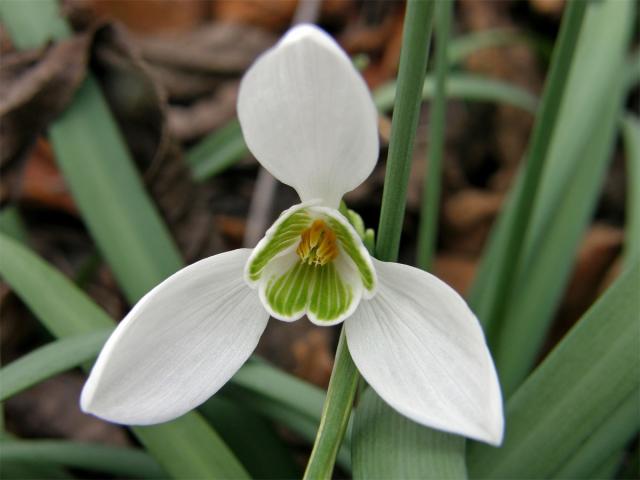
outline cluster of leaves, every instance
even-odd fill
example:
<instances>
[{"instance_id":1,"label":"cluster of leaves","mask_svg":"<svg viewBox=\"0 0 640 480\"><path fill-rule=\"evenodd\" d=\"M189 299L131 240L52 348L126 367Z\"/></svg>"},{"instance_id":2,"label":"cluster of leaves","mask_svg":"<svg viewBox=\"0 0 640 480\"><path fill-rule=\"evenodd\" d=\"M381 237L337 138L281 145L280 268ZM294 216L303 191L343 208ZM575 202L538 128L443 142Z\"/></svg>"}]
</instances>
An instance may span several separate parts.
<instances>
[{"instance_id":1,"label":"cluster of leaves","mask_svg":"<svg viewBox=\"0 0 640 480\"><path fill-rule=\"evenodd\" d=\"M599 2L569 1L551 61L547 83L539 106L535 97L512 86L448 70L472 47L516 40L508 35L450 41L451 2L409 2L398 85L388 85L373 93L380 111L395 106L383 207L375 254L386 261L396 258L404 207L409 162L421 99L433 98L430 159L442 158L445 99L453 96L510 103L536 113L536 122L524 168L493 233L469 300L486 329L504 389L507 432L502 449L470 443L461 438L418 426L391 410L369 389L361 391L348 429L349 413L334 420L349 431L340 449L321 459L320 477L330 475L335 454L339 465L356 478L494 478L552 478L612 477L627 443L639 430L640 375L637 288L640 283L640 133L638 119L622 109L630 87L638 80L638 56L627 61L635 4L630 0L607 0ZM288 478L298 476L298 467L271 425L277 422L312 442L320 423L325 393L254 358L234 377L230 385L198 410L165 425L132 428L145 450L137 450L58 441L25 441L1 435L0 459L5 477L66 477L68 467L127 477L220 478ZM57 160L88 228L130 302L134 302L157 283L183 266L180 254L141 183L130 156L95 79L89 75L69 108L48 129ZM0 274L57 340L0 369L1 401L61 371L90 364L114 325L112 319L73 283L27 248L19 223L9 210L2 212ZM624 141L630 185L624 273L537 368L534 364L569 275L578 243L591 217L617 135L621 130ZM36 2L2 2L0 12L16 46L24 50L71 34L58 12L55 0ZM246 153L237 123L232 123L194 148L188 158L196 179L205 180ZM432 252L436 225L428 222L437 210L438 160L425 190L424 223L419 244L421 252ZM430 32L424 28L434 20L436 40L435 76L424 78ZM357 378L339 356L332 383L357 383ZM428 267L429 253L420 262Z\"/></svg>"}]
</instances>

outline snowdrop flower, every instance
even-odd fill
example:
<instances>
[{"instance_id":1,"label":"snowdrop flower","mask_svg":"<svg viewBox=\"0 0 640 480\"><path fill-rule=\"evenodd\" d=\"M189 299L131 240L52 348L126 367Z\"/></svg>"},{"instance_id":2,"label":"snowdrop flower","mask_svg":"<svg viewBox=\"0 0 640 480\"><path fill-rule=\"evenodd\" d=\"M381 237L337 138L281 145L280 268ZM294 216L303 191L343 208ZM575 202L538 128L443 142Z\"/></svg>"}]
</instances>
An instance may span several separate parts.
<instances>
[{"instance_id":1,"label":"snowdrop flower","mask_svg":"<svg viewBox=\"0 0 640 480\"><path fill-rule=\"evenodd\" d=\"M480 325L461 297L443 282L422 270L395 263L387 263L371 258L355 230L337 209L342 195L358 186L372 171L379 153L376 110L366 86L346 55L327 33L309 25L294 28L274 47L261 56L242 79L237 109L246 143L259 162L279 180L295 188L303 202L284 211L254 249L240 249L206 258L179 271L146 294L123 320L106 343L83 390L80 402L83 410L110 421L126 424L152 424L171 420L198 406L223 386L251 355L271 316L290 323L306 315L315 325L328 326L344 322L349 350L358 369L373 389L393 408L417 423L499 445L503 432L502 400L496 373Z\"/></svg>"}]
</instances>

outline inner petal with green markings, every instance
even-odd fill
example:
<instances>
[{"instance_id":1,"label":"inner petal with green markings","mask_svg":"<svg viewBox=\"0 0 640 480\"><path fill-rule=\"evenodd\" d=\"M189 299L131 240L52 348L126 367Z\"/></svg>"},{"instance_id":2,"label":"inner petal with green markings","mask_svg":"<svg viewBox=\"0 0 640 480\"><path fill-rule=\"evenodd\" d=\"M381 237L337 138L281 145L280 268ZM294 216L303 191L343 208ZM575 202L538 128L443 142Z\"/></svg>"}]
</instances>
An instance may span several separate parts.
<instances>
[{"instance_id":1,"label":"inner petal with green markings","mask_svg":"<svg viewBox=\"0 0 640 480\"><path fill-rule=\"evenodd\" d=\"M357 233L344 216L334 209L316 206L311 201L293 207L282 213L280 217L268 231L252 253L245 268L245 279L250 286L258 288L262 302L271 315L281 320L290 321L296 320L306 314L311 321L319 325L333 325L341 322L352 314L362 298L371 298L375 293L377 279L371 258Z\"/></svg>"}]
</instances>

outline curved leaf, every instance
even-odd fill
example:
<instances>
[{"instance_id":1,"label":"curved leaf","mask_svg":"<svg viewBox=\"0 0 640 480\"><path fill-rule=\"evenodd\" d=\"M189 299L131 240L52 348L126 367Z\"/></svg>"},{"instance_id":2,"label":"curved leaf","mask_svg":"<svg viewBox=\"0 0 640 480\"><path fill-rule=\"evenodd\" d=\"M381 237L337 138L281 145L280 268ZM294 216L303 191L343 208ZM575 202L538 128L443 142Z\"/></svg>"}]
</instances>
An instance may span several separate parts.
<instances>
[{"instance_id":1,"label":"curved leaf","mask_svg":"<svg viewBox=\"0 0 640 480\"><path fill-rule=\"evenodd\" d=\"M75 468L125 477L156 479L166 477L165 473L158 463L143 451L127 448L88 444L86 443L48 440L36 441L11 441L3 442L0 451L0 463L22 462L36 465L53 463Z\"/></svg>"},{"instance_id":2,"label":"curved leaf","mask_svg":"<svg viewBox=\"0 0 640 480\"><path fill-rule=\"evenodd\" d=\"M638 334L638 315L639 303L637 287L640 283L640 262L636 261L632 268L623 275L585 315L509 400L507 407L505 442L499 450L475 443L470 447L468 464L471 476L475 478L547 478L557 474L563 467L604 425L613 414L633 395L636 406L640 385L640 338ZM633 423L638 424L640 413L635 407ZM629 434L627 429L616 430L613 436ZM603 462L613 452L604 450Z\"/></svg>"},{"instance_id":3,"label":"curved leaf","mask_svg":"<svg viewBox=\"0 0 640 480\"><path fill-rule=\"evenodd\" d=\"M107 329L85 334L76 335L52 342L29 353L0 369L0 401L3 401L25 389L57 374L76 367L86 361L94 359L113 329Z\"/></svg>"}]
</instances>

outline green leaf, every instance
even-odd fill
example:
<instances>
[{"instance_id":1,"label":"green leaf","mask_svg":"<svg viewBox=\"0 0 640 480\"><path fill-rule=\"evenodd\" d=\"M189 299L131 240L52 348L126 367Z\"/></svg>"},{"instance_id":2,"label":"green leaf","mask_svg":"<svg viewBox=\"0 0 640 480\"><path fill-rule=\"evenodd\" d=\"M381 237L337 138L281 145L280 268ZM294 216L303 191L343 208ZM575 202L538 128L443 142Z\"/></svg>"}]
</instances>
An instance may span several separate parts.
<instances>
[{"instance_id":1,"label":"green leaf","mask_svg":"<svg viewBox=\"0 0 640 480\"><path fill-rule=\"evenodd\" d=\"M322 389L301 380L287 373L277 369L260 360L253 360L243 366L232 379L233 384L255 395L271 400L312 419L317 423L320 418L324 401L325 393Z\"/></svg>"},{"instance_id":2,"label":"green leaf","mask_svg":"<svg viewBox=\"0 0 640 480\"><path fill-rule=\"evenodd\" d=\"M224 126L207 136L190 149L187 155L187 161L191 169L192 175L195 180L203 181L223 171L241 159L248 156L249 152L244 141L238 120L234 119Z\"/></svg>"},{"instance_id":3,"label":"green leaf","mask_svg":"<svg viewBox=\"0 0 640 480\"><path fill-rule=\"evenodd\" d=\"M29 479L40 480L44 478L49 479L69 479L71 475L58 465L49 463L36 464L19 460L14 461L2 461L0 465L0 472L3 479L17 479L22 480ZM5 443L16 441L15 437L11 434L5 431L0 431L0 451Z\"/></svg>"},{"instance_id":4,"label":"green leaf","mask_svg":"<svg viewBox=\"0 0 640 480\"><path fill-rule=\"evenodd\" d=\"M5 234L15 239L20 242L25 243L28 237L27 231L18 209L13 206L4 207L0 212L0 232Z\"/></svg>"},{"instance_id":5,"label":"green leaf","mask_svg":"<svg viewBox=\"0 0 640 480\"><path fill-rule=\"evenodd\" d=\"M20 242L26 243L28 239L28 235L19 211L15 206L7 206L0 211L0 232L9 236ZM4 431L5 427L4 409L2 404L0 402L0 431ZM21 472L25 475L28 475L29 467L23 468L19 466L13 469L16 472ZM0 388L2 387L2 383L0 381Z\"/></svg>"},{"instance_id":6,"label":"green leaf","mask_svg":"<svg viewBox=\"0 0 640 480\"><path fill-rule=\"evenodd\" d=\"M548 131L546 158L539 191L534 201L524 187L526 176L520 175L504 211L497 223L470 296L470 304L485 326L499 371L504 393L508 395L520 383L532 366L568 279L576 250L593 211L612 147L622 95L620 69L623 64L633 15L633 2L610 0L599 2L585 2L588 12L582 28L564 96L561 100L554 131ZM507 246L522 235L523 209L516 205L516 197L519 205L529 205L531 218L517 253ZM517 260L518 267L511 281L505 282L506 264L513 266ZM503 318L493 323L490 318ZM502 308L505 313L496 316Z\"/></svg>"},{"instance_id":7,"label":"green leaf","mask_svg":"<svg viewBox=\"0 0 640 480\"><path fill-rule=\"evenodd\" d=\"M42 47L52 40L66 38L72 34L70 27L60 14L58 3L54 0L42 0L38 2L25 2L21 0L4 0L0 5L0 17L8 31L16 48L22 50Z\"/></svg>"},{"instance_id":8,"label":"green leaf","mask_svg":"<svg viewBox=\"0 0 640 480\"><path fill-rule=\"evenodd\" d=\"M55 337L63 338L85 333L93 333L97 330L113 328L113 322L109 316L64 276L26 248L5 235L0 234L0 249L3 253L0 257L0 273L17 295L21 297L40 321Z\"/></svg>"},{"instance_id":9,"label":"green leaf","mask_svg":"<svg viewBox=\"0 0 640 480\"><path fill-rule=\"evenodd\" d=\"M570 2L564 13L558 40L554 49L551 67L545 87L541 108L536 118L518 188L512 194L513 207L515 214L510 217L511 222L504 227L500 255L495 261L495 288L488 297L486 310L480 317L489 328L489 333L502 321L508 305L510 288L520 262L523 245L531 219L535 202L555 128L558 124L561 101L567 89L570 69L575 57L575 53L587 6L587 2Z\"/></svg>"},{"instance_id":10,"label":"green leaf","mask_svg":"<svg viewBox=\"0 0 640 480\"><path fill-rule=\"evenodd\" d=\"M352 453L354 479L462 479L466 478L465 454L465 439L460 436L439 432L431 429L418 427L405 417L391 410L379 399L371 388L367 388L359 398L355 419L353 435L354 440Z\"/></svg>"},{"instance_id":11,"label":"green leaf","mask_svg":"<svg viewBox=\"0 0 640 480\"><path fill-rule=\"evenodd\" d=\"M252 478L267 479L280 479L299 478L300 472L293 460L289 451L265 419L255 413L240 407L230 400L219 395L215 395L202 405L198 409L209 422L223 437L225 441L248 471Z\"/></svg>"},{"instance_id":12,"label":"green leaf","mask_svg":"<svg viewBox=\"0 0 640 480\"><path fill-rule=\"evenodd\" d=\"M106 330L100 330L87 334L74 335L51 343L37 349L0 369L0 402L50 377L78 366L82 363L94 359L113 329L111 328Z\"/></svg>"},{"instance_id":13,"label":"green leaf","mask_svg":"<svg viewBox=\"0 0 640 480\"><path fill-rule=\"evenodd\" d=\"M620 452L638 432L640 428L640 416L638 409L640 402L640 390L636 390L620 405L576 451L552 477L559 479L578 479L601 478L593 475L593 474L612 457L619 459Z\"/></svg>"},{"instance_id":14,"label":"green leaf","mask_svg":"<svg viewBox=\"0 0 640 480\"><path fill-rule=\"evenodd\" d=\"M467 57L483 49L514 45L519 43L524 44L533 48L544 57L548 57L551 50L551 47L546 40L530 32L519 31L511 28L496 28L496 29L477 31L452 39L449 45L447 53L448 60L450 64L455 64L463 62Z\"/></svg>"},{"instance_id":15,"label":"green leaf","mask_svg":"<svg viewBox=\"0 0 640 480\"><path fill-rule=\"evenodd\" d=\"M27 463L23 461L3 461L1 467L2 478L6 480L40 480L45 479L49 480L58 479L67 479L72 478L70 474L57 466L49 464L39 464Z\"/></svg>"},{"instance_id":16,"label":"green leaf","mask_svg":"<svg viewBox=\"0 0 640 480\"><path fill-rule=\"evenodd\" d=\"M35 465L55 463L54 464L118 476L140 478L166 478L166 474L157 462L144 452L128 448L116 447L73 442L48 440L36 441L3 441L0 449L0 463L22 462Z\"/></svg>"},{"instance_id":17,"label":"green leaf","mask_svg":"<svg viewBox=\"0 0 640 480\"><path fill-rule=\"evenodd\" d=\"M237 387L232 380L224 389L222 394L249 409L268 419L289 429L311 444L314 442L320 422L320 416L322 409L322 401L316 414L312 416L301 413L300 406L290 401L286 403L275 400L269 396L265 396ZM347 472L351 470L351 458L348 431L336 458L336 463Z\"/></svg>"},{"instance_id":18,"label":"green leaf","mask_svg":"<svg viewBox=\"0 0 640 480\"><path fill-rule=\"evenodd\" d=\"M446 95L448 99L458 99L472 101L503 103L520 108L531 113L535 113L538 101L535 95L521 88L502 81L492 79L479 75L464 73L452 73L448 76L446 88ZM381 111L389 111L393 106L396 87L395 81L381 86L374 91L373 95L377 108ZM431 76L426 76L422 90L422 99L427 100L433 98L435 94L435 79Z\"/></svg>"},{"instance_id":19,"label":"green leaf","mask_svg":"<svg viewBox=\"0 0 640 480\"><path fill-rule=\"evenodd\" d=\"M435 30L436 46L435 59L436 81L433 100L430 112L430 122L427 157L427 168L423 185L422 200L420 211L420 219L417 243L416 263L419 268L429 270L432 263L436 246L442 175L442 166L444 151L446 116L446 94L448 70L448 64L447 53L453 5L451 1L445 0L436 5L435 20Z\"/></svg>"},{"instance_id":20,"label":"green leaf","mask_svg":"<svg viewBox=\"0 0 640 480\"><path fill-rule=\"evenodd\" d=\"M594 479L611 479L616 478L630 479L637 478L639 469L637 468L631 470L629 475L625 475L625 472L618 473L620 469L620 465L625 456L625 451L619 451L610 457L594 471L592 473L589 478Z\"/></svg>"},{"instance_id":21,"label":"green leaf","mask_svg":"<svg viewBox=\"0 0 640 480\"><path fill-rule=\"evenodd\" d=\"M640 49L636 48L635 52L631 55L625 67L625 89L630 90L636 87L639 82L640 84Z\"/></svg>"},{"instance_id":22,"label":"green leaf","mask_svg":"<svg viewBox=\"0 0 640 480\"><path fill-rule=\"evenodd\" d=\"M314 441L319 425L325 397L324 391L289 374L272 367L265 362L255 358L244 366L232 379L229 385L224 388L222 393L263 416L292 430L309 442ZM349 471L350 465L349 438L346 437L338 454L337 461L342 468Z\"/></svg>"},{"instance_id":23,"label":"green leaf","mask_svg":"<svg viewBox=\"0 0 640 480\"><path fill-rule=\"evenodd\" d=\"M637 313L640 306L637 293L640 282L640 262L636 262L585 315L509 400L506 411L506 432L504 444L498 449L479 444L473 444L468 456L468 465L472 478L549 478L557 474L567 462L572 462L580 448L591 448L592 441L607 449L604 443L611 430L605 424L627 401L633 395L637 398L640 386L640 342ZM625 428L613 431L613 438L626 437L629 430ZM634 424L640 414L636 407ZM602 452L605 460L608 452ZM602 429L608 433L602 436Z\"/></svg>"},{"instance_id":24,"label":"green leaf","mask_svg":"<svg viewBox=\"0 0 640 480\"><path fill-rule=\"evenodd\" d=\"M173 241L143 186L140 178L97 83L90 75L76 94L73 102L49 129L49 134L57 160L85 222L104 257L108 262L128 299L134 303L158 283L182 267L182 260Z\"/></svg>"},{"instance_id":25,"label":"green leaf","mask_svg":"<svg viewBox=\"0 0 640 480\"><path fill-rule=\"evenodd\" d=\"M638 117L628 114L623 119L623 138L625 146L628 183L627 185L626 223L625 228L625 256L628 262L640 257L640 122Z\"/></svg>"},{"instance_id":26,"label":"green leaf","mask_svg":"<svg viewBox=\"0 0 640 480\"><path fill-rule=\"evenodd\" d=\"M114 322L80 290L62 275L27 249L6 236L0 233L0 273L16 293L54 336L61 338L111 327ZM151 427L136 427L132 429L145 446L171 475L176 478L226 477L245 478L247 474L220 438L197 413L193 412L171 422Z\"/></svg>"}]
</instances>

